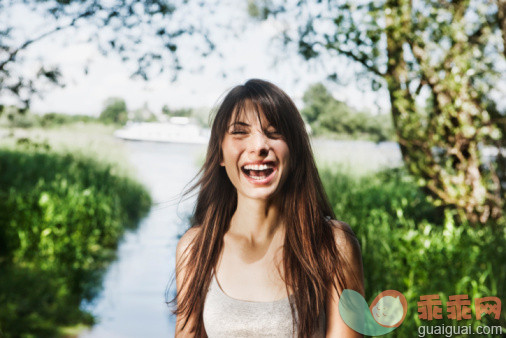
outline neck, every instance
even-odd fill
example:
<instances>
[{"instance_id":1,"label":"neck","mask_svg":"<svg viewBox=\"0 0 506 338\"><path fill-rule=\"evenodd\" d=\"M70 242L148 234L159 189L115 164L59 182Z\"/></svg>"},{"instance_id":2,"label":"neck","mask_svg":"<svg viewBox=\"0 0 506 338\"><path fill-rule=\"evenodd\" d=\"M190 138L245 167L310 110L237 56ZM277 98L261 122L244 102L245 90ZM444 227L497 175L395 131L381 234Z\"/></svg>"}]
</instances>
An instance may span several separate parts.
<instances>
[{"instance_id":1,"label":"neck","mask_svg":"<svg viewBox=\"0 0 506 338\"><path fill-rule=\"evenodd\" d=\"M260 243L270 242L277 233L284 228L279 216L279 209L274 203L270 203L264 200L261 200L245 198L239 195L238 198L237 209L232 217L229 232L234 235L239 236L246 240L252 245Z\"/></svg>"}]
</instances>

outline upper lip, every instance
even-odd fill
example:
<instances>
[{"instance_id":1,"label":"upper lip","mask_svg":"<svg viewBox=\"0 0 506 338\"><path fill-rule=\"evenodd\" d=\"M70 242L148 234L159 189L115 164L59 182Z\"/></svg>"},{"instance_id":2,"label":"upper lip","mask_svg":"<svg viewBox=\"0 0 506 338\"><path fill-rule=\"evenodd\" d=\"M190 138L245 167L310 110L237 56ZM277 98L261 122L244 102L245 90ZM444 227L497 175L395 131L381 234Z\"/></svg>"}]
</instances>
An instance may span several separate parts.
<instances>
[{"instance_id":1,"label":"upper lip","mask_svg":"<svg viewBox=\"0 0 506 338\"><path fill-rule=\"evenodd\" d=\"M253 161L244 163L241 167L243 167L247 165L257 165L266 164L270 164L274 166L275 166L275 161L269 160L265 160L263 161Z\"/></svg>"}]
</instances>

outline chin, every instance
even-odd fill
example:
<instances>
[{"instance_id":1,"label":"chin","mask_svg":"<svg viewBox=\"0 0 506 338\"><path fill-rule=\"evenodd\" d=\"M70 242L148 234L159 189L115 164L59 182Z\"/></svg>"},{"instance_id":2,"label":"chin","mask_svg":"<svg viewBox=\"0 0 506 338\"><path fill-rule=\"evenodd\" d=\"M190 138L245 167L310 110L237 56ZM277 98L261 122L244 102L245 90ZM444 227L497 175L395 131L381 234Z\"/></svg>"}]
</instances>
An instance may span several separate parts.
<instances>
[{"instance_id":1,"label":"chin","mask_svg":"<svg viewBox=\"0 0 506 338\"><path fill-rule=\"evenodd\" d=\"M273 195L273 191L272 189L258 188L256 189L247 189L243 190L241 194L245 197L251 199L263 200L267 200L271 198Z\"/></svg>"},{"instance_id":2,"label":"chin","mask_svg":"<svg viewBox=\"0 0 506 338\"><path fill-rule=\"evenodd\" d=\"M278 189L275 188L277 187L271 187L268 189L262 189L265 191L259 191L260 189L256 190L255 192L253 188L253 191L249 190L250 191L244 191L243 195L248 198L258 200L270 201L274 200L276 196L279 196Z\"/></svg>"},{"instance_id":3,"label":"chin","mask_svg":"<svg viewBox=\"0 0 506 338\"><path fill-rule=\"evenodd\" d=\"M249 198L259 200L267 200L271 199L272 195L272 193L264 194L266 193L252 193L245 195Z\"/></svg>"}]
</instances>

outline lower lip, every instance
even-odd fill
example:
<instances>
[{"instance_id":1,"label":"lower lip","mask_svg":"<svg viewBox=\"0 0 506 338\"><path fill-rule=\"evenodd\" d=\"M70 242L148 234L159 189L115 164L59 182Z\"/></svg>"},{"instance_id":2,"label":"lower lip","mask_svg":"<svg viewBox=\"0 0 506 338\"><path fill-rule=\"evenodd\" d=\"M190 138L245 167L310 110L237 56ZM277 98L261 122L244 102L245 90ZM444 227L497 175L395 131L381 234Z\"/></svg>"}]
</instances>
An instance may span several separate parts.
<instances>
[{"instance_id":1,"label":"lower lip","mask_svg":"<svg viewBox=\"0 0 506 338\"><path fill-rule=\"evenodd\" d=\"M267 184L272 181L272 180L277 172L277 168L274 168L273 172L268 176L265 178L260 180L254 179L250 177L245 173L241 170L242 173L250 183L257 185L263 185Z\"/></svg>"}]
</instances>

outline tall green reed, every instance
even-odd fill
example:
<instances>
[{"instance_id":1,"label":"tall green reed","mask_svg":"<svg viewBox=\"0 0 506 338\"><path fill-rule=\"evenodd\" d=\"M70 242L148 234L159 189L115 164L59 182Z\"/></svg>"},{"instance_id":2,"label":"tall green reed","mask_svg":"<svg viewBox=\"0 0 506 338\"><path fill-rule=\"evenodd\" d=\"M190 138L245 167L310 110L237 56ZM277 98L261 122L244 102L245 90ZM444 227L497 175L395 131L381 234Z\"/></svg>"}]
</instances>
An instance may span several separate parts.
<instances>
[{"instance_id":1,"label":"tall green reed","mask_svg":"<svg viewBox=\"0 0 506 338\"><path fill-rule=\"evenodd\" d=\"M471 320L448 320L445 305L451 295L467 294L473 305L475 297L496 296L506 301L506 221L501 220L499 226L488 225L476 228L468 224L457 224L452 210L433 207L411 177L401 168L384 170L363 176L356 177L334 166L321 169L321 176L337 217L346 222L353 228L361 245L365 276L366 300L370 303L383 290L394 289L404 293L408 303L408 312L403 324L389 335L397 337L416 337L418 325L471 325L475 330L478 325L501 325L506 328L506 311L502 311L500 321L484 316L481 321L475 319L474 305ZM420 295L439 294L443 304L443 319L429 321L419 320L417 303Z\"/></svg>"}]
</instances>

